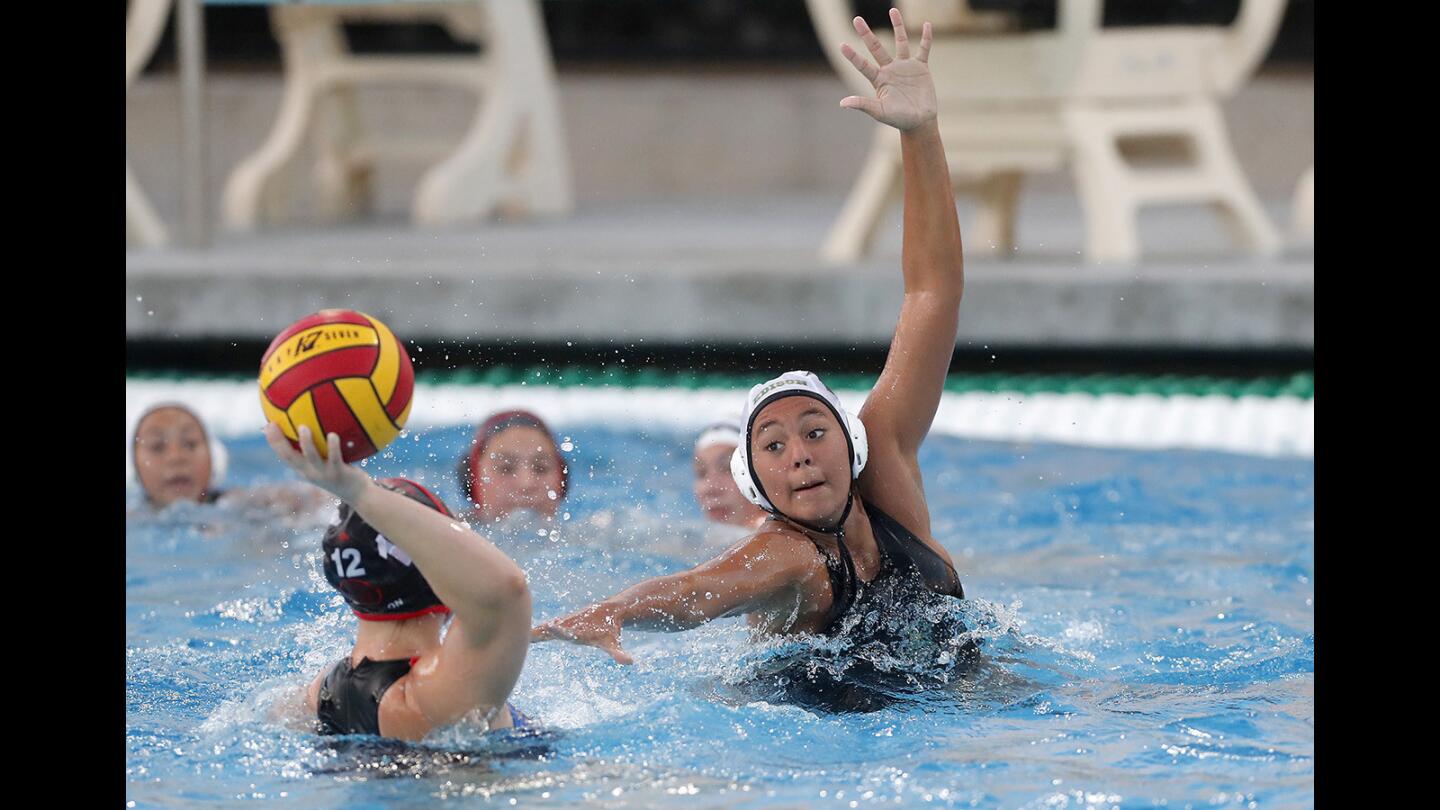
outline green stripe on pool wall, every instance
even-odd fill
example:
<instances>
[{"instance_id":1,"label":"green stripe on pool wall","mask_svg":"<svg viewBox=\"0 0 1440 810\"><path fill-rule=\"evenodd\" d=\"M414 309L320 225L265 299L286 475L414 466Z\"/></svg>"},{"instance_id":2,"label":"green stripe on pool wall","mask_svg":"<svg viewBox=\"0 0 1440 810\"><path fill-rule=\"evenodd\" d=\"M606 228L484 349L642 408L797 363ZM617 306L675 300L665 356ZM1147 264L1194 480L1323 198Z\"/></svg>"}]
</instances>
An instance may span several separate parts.
<instances>
[{"instance_id":1,"label":"green stripe on pool wall","mask_svg":"<svg viewBox=\"0 0 1440 810\"><path fill-rule=\"evenodd\" d=\"M1314 399L1314 372L1303 372L1284 377L1233 379L1206 376L1154 375L949 374L944 390L954 393L1065 393L1172 396L1287 397ZM711 388L747 388L761 380L754 375L668 370L619 364L602 368L579 366L495 366L490 368L418 372L416 381L433 385L504 386L508 385L648 387L688 389ZM126 380L191 382L244 380L250 377L235 374L205 375L158 372L143 372L126 374ZM823 375L827 383L837 390L870 390L877 375L840 373Z\"/></svg>"}]
</instances>

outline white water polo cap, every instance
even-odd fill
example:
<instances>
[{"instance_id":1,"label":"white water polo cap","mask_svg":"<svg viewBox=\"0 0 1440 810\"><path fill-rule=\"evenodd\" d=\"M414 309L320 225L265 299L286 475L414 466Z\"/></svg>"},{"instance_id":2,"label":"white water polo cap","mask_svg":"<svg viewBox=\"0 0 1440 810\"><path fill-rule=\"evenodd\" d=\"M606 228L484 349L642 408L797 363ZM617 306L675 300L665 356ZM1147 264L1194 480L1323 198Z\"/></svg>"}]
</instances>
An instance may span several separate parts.
<instances>
[{"instance_id":1,"label":"white water polo cap","mask_svg":"<svg viewBox=\"0 0 1440 810\"><path fill-rule=\"evenodd\" d=\"M155 412L164 409L177 409L189 414L200 426L205 437L210 454L211 474L207 489L210 493L216 492L224 482L228 466L228 454L224 445L190 407L174 401L164 401L146 408L134 420L127 425L125 483L125 487L138 486L139 482L134 446L137 430L146 418Z\"/></svg>"},{"instance_id":2,"label":"white water polo cap","mask_svg":"<svg viewBox=\"0 0 1440 810\"><path fill-rule=\"evenodd\" d=\"M868 442L865 427L860 418L844 409L835 393L814 374L807 371L791 371L752 387L747 397L743 413L743 434L731 459L731 473L742 494L753 503L772 513L777 511L763 491L754 470L749 450L756 415L771 402L790 396L808 396L825 404L836 418L846 434L853 480L858 477L865 466L868 456Z\"/></svg>"},{"instance_id":3,"label":"white water polo cap","mask_svg":"<svg viewBox=\"0 0 1440 810\"><path fill-rule=\"evenodd\" d=\"M729 419L725 419L708 425L697 438L694 445L695 452L717 445L739 445L742 437L742 430L738 422Z\"/></svg>"}]
</instances>

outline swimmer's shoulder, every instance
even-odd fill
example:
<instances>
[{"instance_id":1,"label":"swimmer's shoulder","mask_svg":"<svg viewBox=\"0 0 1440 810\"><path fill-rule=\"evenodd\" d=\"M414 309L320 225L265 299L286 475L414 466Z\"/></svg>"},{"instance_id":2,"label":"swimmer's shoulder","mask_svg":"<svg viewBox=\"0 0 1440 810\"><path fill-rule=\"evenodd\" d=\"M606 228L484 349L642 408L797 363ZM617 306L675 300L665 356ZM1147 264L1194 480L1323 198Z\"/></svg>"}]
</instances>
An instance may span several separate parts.
<instances>
[{"instance_id":1,"label":"swimmer's shoulder","mask_svg":"<svg viewBox=\"0 0 1440 810\"><path fill-rule=\"evenodd\" d=\"M761 527L735 543L717 559L733 558L746 564L763 564L771 574L781 574L784 578L805 582L813 580L817 577L828 580L825 558L822 553L810 539L800 531L780 521L767 520Z\"/></svg>"},{"instance_id":2,"label":"swimmer's shoulder","mask_svg":"<svg viewBox=\"0 0 1440 810\"><path fill-rule=\"evenodd\" d=\"M802 532L778 521L767 521L763 526L731 549L742 555L747 571L763 572L763 579L773 595L765 609L751 610L749 620L752 627L782 633L798 630L815 633L823 623L823 618L833 596L830 570L823 552Z\"/></svg>"},{"instance_id":3,"label":"swimmer's shoulder","mask_svg":"<svg viewBox=\"0 0 1440 810\"><path fill-rule=\"evenodd\" d=\"M514 726L508 702L503 702L498 706L476 706L451 720L438 724L432 720L420 703L412 671L394 682L382 698L378 710L378 720L384 736L416 741L447 728L460 727L483 732L503 730Z\"/></svg>"},{"instance_id":4,"label":"swimmer's shoulder","mask_svg":"<svg viewBox=\"0 0 1440 810\"><path fill-rule=\"evenodd\" d=\"M385 692L377 708L378 722L383 736L415 741L422 739L435 728L420 706L416 693L409 688L413 682L413 671L397 679Z\"/></svg>"},{"instance_id":5,"label":"swimmer's shoulder","mask_svg":"<svg viewBox=\"0 0 1440 810\"><path fill-rule=\"evenodd\" d=\"M325 679L333 669L335 665L332 664L315 676L307 688L305 694L305 705L309 715L313 717L318 714L319 706L319 695L321 687Z\"/></svg>"}]
</instances>

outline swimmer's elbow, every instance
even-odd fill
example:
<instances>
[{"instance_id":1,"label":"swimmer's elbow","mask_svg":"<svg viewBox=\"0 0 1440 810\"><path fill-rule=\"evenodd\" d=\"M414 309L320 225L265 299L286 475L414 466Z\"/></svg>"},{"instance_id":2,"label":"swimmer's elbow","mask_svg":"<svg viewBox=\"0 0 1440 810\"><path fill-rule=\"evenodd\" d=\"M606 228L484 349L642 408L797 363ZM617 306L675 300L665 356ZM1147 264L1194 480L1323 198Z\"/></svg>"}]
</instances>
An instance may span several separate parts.
<instances>
[{"instance_id":1,"label":"swimmer's elbow","mask_svg":"<svg viewBox=\"0 0 1440 810\"><path fill-rule=\"evenodd\" d=\"M531 596L527 578L523 571L517 568L511 571L493 574L480 583L472 585L464 603L474 609L488 614L494 611L506 611L529 605Z\"/></svg>"},{"instance_id":2,"label":"swimmer's elbow","mask_svg":"<svg viewBox=\"0 0 1440 810\"><path fill-rule=\"evenodd\" d=\"M513 605L523 603L528 603L531 597L527 575L521 570L517 568L502 576L496 584L495 597L497 601L507 605Z\"/></svg>"}]
</instances>

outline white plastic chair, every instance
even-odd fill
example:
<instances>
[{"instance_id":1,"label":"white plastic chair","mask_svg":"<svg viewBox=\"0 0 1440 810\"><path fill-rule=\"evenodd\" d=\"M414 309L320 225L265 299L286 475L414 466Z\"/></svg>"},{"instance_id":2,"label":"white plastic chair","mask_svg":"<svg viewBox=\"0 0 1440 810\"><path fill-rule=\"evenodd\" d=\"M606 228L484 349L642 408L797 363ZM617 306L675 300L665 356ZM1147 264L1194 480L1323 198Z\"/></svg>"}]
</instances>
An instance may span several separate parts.
<instances>
[{"instance_id":1,"label":"white plastic chair","mask_svg":"<svg viewBox=\"0 0 1440 810\"><path fill-rule=\"evenodd\" d=\"M313 133L318 154L315 173L323 216L333 219L364 204L375 164L382 153L411 149L405 145L383 144L361 132L354 90L360 84L438 84L468 89L481 100L472 124L452 154L425 172L412 203L412 221L421 226L443 226L482 218L502 206L516 213L559 214L573 209L571 186L550 51L536 0L484 0L470 2L279 6L271 7L272 26L282 50L286 82L279 115L265 143L231 172L223 194L222 219L228 231L252 231L262 219L278 219L287 205L281 175L295 157L307 132ZM341 25L357 21L435 21L458 39L484 42L481 54L452 56L358 56L348 51Z\"/></svg>"},{"instance_id":2,"label":"white plastic chair","mask_svg":"<svg viewBox=\"0 0 1440 810\"><path fill-rule=\"evenodd\" d=\"M1007 253L1015 247L1015 213L1023 174L1071 168L1086 218L1085 254L1088 261L1134 261L1140 256L1136 217L1142 204L1209 203L1221 211L1236 241L1258 254L1278 251L1281 242L1233 155L1218 102L1234 94L1255 69L1275 34L1283 9L1282 0L1244 0L1234 25L1101 28L1101 0L1059 0L1059 22L1053 31L1013 32L992 21L982 26L962 0L899 0L908 25L916 29L929 18L935 29L931 57L948 160L957 186L979 191L981 213L967 232L967 253ZM899 134L878 124L870 155L821 251L829 262L852 262L864 255L900 187ZM806 0L827 57L854 93L872 94L874 88L839 54L838 43L848 40L861 54L866 52L852 26L853 11L848 0ZM1160 170L1137 167L1126 161L1120 144L1152 145L1176 140L1187 146L1183 162ZM888 26L877 26L877 32L891 48Z\"/></svg>"}]
</instances>

